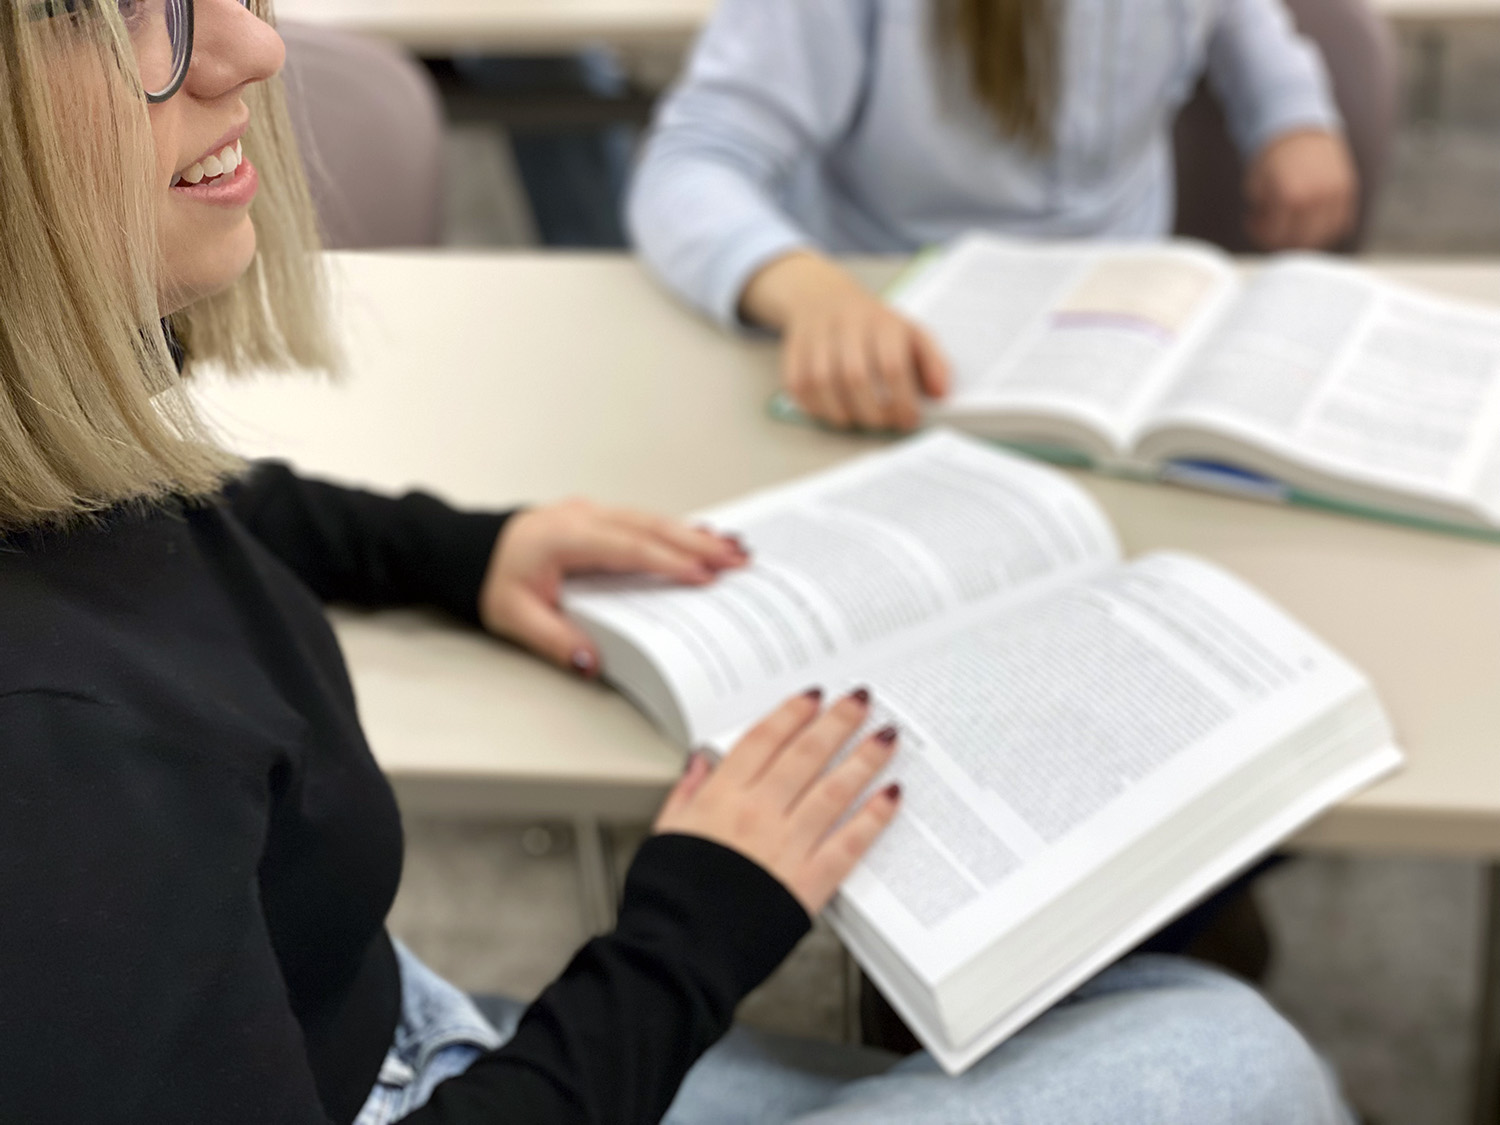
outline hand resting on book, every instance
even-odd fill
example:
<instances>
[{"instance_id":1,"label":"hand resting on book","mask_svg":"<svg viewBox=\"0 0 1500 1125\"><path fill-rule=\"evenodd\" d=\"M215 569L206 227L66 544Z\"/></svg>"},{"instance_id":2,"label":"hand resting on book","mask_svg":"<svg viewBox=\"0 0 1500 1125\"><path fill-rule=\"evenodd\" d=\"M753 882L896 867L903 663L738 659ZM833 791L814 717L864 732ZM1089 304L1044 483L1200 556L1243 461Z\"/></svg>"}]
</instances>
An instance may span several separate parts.
<instances>
[{"instance_id":1,"label":"hand resting on book","mask_svg":"<svg viewBox=\"0 0 1500 1125\"><path fill-rule=\"evenodd\" d=\"M809 251L796 251L767 264L747 284L740 305L744 319L782 333L782 381L785 390L804 412L834 427L910 431L921 422L921 399L944 397L950 384L948 362L928 332L867 289L836 263Z\"/></svg>"},{"instance_id":2,"label":"hand resting on book","mask_svg":"<svg viewBox=\"0 0 1500 1125\"><path fill-rule=\"evenodd\" d=\"M602 507L585 500L571 500L519 513L506 523L492 554L480 593L480 618L489 632L516 642L551 661L588 677L598 673L599 659L594 644L559 612L558 599L564 578L588 572L646 573L691 585L709 584L720 571L744 565L749 558L736 539L648 513Z\"/></svg>"},{"instance_id":3,"label":"hand resting on book","mask_svg":"<svg viewBox=\"0 0 1500 1125\"><path fill-rule=\"evenodd\" d=\"M754 861L780 881L811 915L819 913L894 817L901 793L896 784L880 789L849 815L862 793L889 762L895 750L896 732L890 726L865 738L847 757L833 765L835 758L870 714L868 692L855 692L823 711L818 690L790 699L751 730L716 769L702 752L694 754L684 775L669 796L655 825L655 833L696 835L724 845Z\"/></svg>"}]
</instances>

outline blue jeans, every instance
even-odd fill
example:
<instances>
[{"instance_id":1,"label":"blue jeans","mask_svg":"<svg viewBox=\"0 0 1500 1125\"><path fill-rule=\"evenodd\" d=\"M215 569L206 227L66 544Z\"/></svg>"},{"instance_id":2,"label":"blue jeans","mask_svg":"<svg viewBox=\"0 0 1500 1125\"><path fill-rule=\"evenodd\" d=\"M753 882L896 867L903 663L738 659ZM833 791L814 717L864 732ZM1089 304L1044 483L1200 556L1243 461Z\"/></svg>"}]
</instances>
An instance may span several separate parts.
<instances>
[{"instance_id":1,"label":"blue jeans","mask_svg":"<svg viewBox=\"0 0 1500 1125\"><path fill-rule=\"evenodd\" d=\"M736 1028L692 1069L665 1120L670 1125L1140 1125L1352 1125L1334 1078L1299 1034L1251 987L1204 965L1166 955L1137 955L1106 971L957 1078L946 1077L925 1053L903 1059L864 1048L802 1041ZM421 1107L439 1082L466 1069L479 1055L512 1035L525 1006L511 1001L486 1002L487 1019L473 1001L398 946L403 978L403 1017L378 1083L354 1125L386 1125Z\"/></svg>"}]
</instances>

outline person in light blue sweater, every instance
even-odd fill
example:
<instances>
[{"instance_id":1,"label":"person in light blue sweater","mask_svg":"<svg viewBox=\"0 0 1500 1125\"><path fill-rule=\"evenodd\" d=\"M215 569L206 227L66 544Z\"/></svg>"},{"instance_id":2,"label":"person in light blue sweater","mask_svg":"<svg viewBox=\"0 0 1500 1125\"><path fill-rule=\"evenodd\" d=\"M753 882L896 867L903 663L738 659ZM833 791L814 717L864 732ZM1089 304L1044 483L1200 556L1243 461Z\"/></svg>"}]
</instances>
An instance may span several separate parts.
<instances>
[{"instance_id":1,"label":"person in light blue sweater","mask_svg":"<svg viewBox=\"0 0 1500 1125\"><path fill-rule=\"evenodd\" d=\"M975 228L1038 238L1161 238L1170 232L1174 212L1172 122L1204 72L1222 97L1235 140L1247 159L1248 230L1266 250L1327 247L1348 232L1355 216L1356 176L1321 57L1296 31L1281 0L722 0L680 84L665 98L647 142L627 203L628 231L646 263L672 290L724 325L749 324L782 333L784 386L804 410L834 425L907 429L918 422L920 396L946 393L948 366L932 339L858 284L828 256L843 253L909 253Z\"/></svg>"}]
</instances>

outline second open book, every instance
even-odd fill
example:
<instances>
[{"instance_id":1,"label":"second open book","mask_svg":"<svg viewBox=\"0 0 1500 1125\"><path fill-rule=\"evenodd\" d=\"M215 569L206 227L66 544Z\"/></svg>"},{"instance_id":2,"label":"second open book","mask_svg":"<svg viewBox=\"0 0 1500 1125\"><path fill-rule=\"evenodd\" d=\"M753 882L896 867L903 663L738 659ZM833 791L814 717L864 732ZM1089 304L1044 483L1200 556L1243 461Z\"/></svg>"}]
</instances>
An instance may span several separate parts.
<instances>
[{"instance_id":1,"label":"second open book","mask_svg":"<svg viewBox=\"0 0 1500 1125\"><path fill-rule=\"evenodd\" d=\"M730 748L738 732L802 688L873 689L871 728L893 721L901 730L900 752L888 772L905 790L899 817L841 891L828 916L846 944L943 1067L958 1072L1320 812L1396 766L1400 758L1381 707L1365 677L1288 616L1227 572L1184 555L1160 554L1125 563L1105 514L1064 475L941 431L798 483L702 514L706 522L742 535L755 556L752 565L702 589L677 588L638 578L570 582L563 604L599 643L607 676L680 744Z\"/></svg>"},{"instance_id":2,"label":"second open book","mask_svg":"<svg viewBox=\"0 0 1500 1125\"><path fill-rule=\"evenodd\" d=\"M929 410L929 420L1016 445L1046 457L1082 460L1106 471L1247 491L1267 497L1344 508L1366 514L1500 534L1500 311L1430 297L1381 281L1365 270L1315 255L1283 255L1244 280L1229 256L1203 244L1029 244L980 234L966 237L912 269L890 294L896 305L932 331L953 364L953 392ZM1269 481L1221 470L1221 465L1249 471Z\"/></svg>"}]
</instances>

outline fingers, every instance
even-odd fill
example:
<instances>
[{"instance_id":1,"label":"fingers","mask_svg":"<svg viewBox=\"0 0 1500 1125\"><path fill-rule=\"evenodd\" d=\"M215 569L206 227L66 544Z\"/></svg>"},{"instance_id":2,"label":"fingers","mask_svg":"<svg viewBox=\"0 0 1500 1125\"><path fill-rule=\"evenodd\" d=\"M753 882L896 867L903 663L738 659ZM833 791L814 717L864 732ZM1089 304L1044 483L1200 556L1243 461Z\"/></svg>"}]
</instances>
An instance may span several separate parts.
<instances>
[{"instance_id":1,"label":"fingers","mask_svg":"<svg viewBox=\"0 0 1500 1125\"><path fill-rule=\"evenodd\" d=\"M810 690L785 702L748 732L736 745L715 774L727 786L744 786L759 776L765 767L791 739L819 715L823 693L818 688Z\"/></svg>"},{"instance_id":2,"label":"fingers","mask_svg":"<svg viewBox=\"0 0 1500 1125\"><path fill-rule=\"evenodd\" d=\"M511 592L504 609L504 616L510 638L535 652L543 658L586 677L591 677L599 670L598 650L584 633L571 623L554 605L550 604L534 591L526 588L519 588Z\"/></svg>"},{"instance_id":3,"label":"fingers","mask_svg":"<svg viewBox=\"0 0 1500 1125\"><path fill-rule=\"evenodd\" d=\"M873 794L847 822L821 841L810 860L805 878L798 889L800 902L809 912L815 914L821 910L890 824L900 807L901 795L900 785L894 783Z\"/></svg>"},{"instance_id":4,"label":"fingers","mask_svg":"<svg viewBox=\"0 0 1500 1125\"><path fill-rule=\"evenodd\" d=\"M877 370L871 336L873 325L851 321L843 326L839 339L837 377L844 401L848 404L856 424L862 429L873 431L885 428L890 394Z\"/></svg>"},{"instance_id":5,"label":"fingers","mask_svg":"<svg viewBox=\"0 0 1500 1125\"><path fill-rule=\"evenodd\" d=\"M810 332L801 338L789 359L796 369L789 377L790 381L801 388L803 407L814 416L838 428L847 428L853 423L853 414L844 400L839 381L838 359L833 338L821 332Z\"/></svg>"},{"instance_id":6,"label":"fingers","mask_svg":"<svg viewBox=\"0 0 1500 1125\"><path fill-rule=\"evenodd\" d=\"M564 571L571 573L594 571L654 574L686 585L705 585L715 577L715 570L699 557L668 542L634 528L607 519L587 524L565 545L560 561Z\"/></svg>"},{"instance_id":7,"label":"fingers","mask_svg":"<svg viewBox=\"0 0 1500 1125\"><path fill-rule=\"evenodd\" d=\"M869 691L860 689L839 700L767 762L763 770L762 783L776 810L785 810L792 807L865 721L869 711Z\"/></svg>"},{"instance_id":8,"label":"fingers","mask_svg":"<svg viewBox=\"0 0 1500 1125\"><path fill-rule=\"evenodd\" d=\"M1312 227L1307 236L1309 246L1323 248L1338 244L1352 233L1354 226L1355 204L1352 196L1334 195L1317 210Z\"/></svg>"},{"instance_id":9,"label":"fingers","mask_svg":"<svg viewBox=\"0 0 1500 1125\"><path fill-rule=\"evenodd\" d=\"M918 403L919 385L921 379L916 351L916 339L901 322L891 322L881 328L874 343L875 359L879 380L890 395L886 423L891 429L910 430L919 424L921 415Z\"/></svg>"},{"instance_id":10,"label":"fingers","mask_svg":"<svg viewBox=\"0 0 1500 1125\"><path fill-rule=\"evenodd\" d=\"M820 717L821 692L810 691L783 704L745 736L718 767L694 759L669 796L656 822L656 831L681 833L711 839L748 857L781 882L811 914L819 911L894 815L900 791L891 786L855 807L860 797L889 762L897 740L894 728L887 728L860 742L844 760L829 768L850 735L868 715L868 692L854 693Z\"/></svg>"},{"instance_id":11,"label":"fingers","mask_svg":"<svg viewBox=\"0 0 1500 1125\"><path fill-rule=\"evenodd\" d=\"M824 839L847 814L860 796L889 763L895 751L898 736L894 727L887 727L862 741L849 756L811 784L793 810L788 844L794 854L816 853Z\"/></svg>"},{"instance_id":12,"label":"fingers","mask_svg":"<svg viewBox=\"0 0 1500 1125\"><path fill-rule=\"evenodd\" d=\"M1245 192L1249 207L1247 230L1264 250L1329 248L1350 233L1356 216L1358 177L1346 143L1335 135L1317 130L1286 136L1270 143L1254 162L1246 179Z\"/></svg>"},{"instance_id":13,"label":"fingers","mask_svg":"<svg viewBox=\"0 0 1500 1125\"><path fill-rule=\"evenodd\" d=\"M803 410L833 426L877 431L914 428L920 421L919 395L947 393L948 369L939 349L926 334L878 300L866 296L853 306L834 313L810 314L806 321L789 328L782 358L783 386Z\"/></svg>"},{"instance_id":14,"label":"fingers","mask_svg":"<svg viewBox=\"0 0 1500 1125\"><path fill-rule=\"evenodd\" d=\"M1350 209L1343 199L1335 198L1296 205L1283 203L1272 204L1263 211L1252 215L1249 226L1251 235L1262 248L1270 250L1324 249L1335 245L1349 233L1352 226Z\"/></svg>"},{"instance_id":15,"label":"fingers","mask_svg":"<svg viewBox=\"0 0 1500 1125\"><path fill-rule=\"evenodd\" d=\"M626 509L603 509L600 514L606 520L617 524L632 532L659 540L668 547L693 557L702 564L714 570L727 569L744 565L749 559L748 552L736 536L718 533L711 528L700 526L694 527L662 515Z\"/></svg>"}]
</instances>

